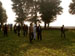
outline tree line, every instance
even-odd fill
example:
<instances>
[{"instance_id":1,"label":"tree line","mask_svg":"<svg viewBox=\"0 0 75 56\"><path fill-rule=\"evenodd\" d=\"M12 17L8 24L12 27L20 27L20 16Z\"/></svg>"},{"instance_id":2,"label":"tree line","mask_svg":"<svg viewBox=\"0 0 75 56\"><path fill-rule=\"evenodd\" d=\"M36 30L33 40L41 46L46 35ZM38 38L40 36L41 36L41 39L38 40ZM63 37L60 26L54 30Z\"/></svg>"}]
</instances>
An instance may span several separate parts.
<instances>
[{"instance_id":1,"label":"tree line","mask_svg":"<svg viewBox=\"0 0 75 56\"><path fill-rule=\"evenodd\" d=\"M33 22L37 24L37 22L43 21L45 25L45 29L47 24L49 28L49 23L50 23L56 20L57 16L57 15L61 15L63 12L63 8L59 5L61 4L61 0L17 0L19 1L15 0L10 0L14 3L12 4L13 8L12 6L13 11L16 13L16 18L15 22L20 24L23 25L25 21L29 21ZM7 18L8 18L5 10L2 6L2 4L0 1L0 24L3 25L3 23L7 22ZM70 3L69 8L70 8L69 11L71 14L75 14L75 0L72 0L72 3ZM42 19L37 19L40 18ZM38 15L39 14L41 15Z\"/></svg>"}]
</instances>

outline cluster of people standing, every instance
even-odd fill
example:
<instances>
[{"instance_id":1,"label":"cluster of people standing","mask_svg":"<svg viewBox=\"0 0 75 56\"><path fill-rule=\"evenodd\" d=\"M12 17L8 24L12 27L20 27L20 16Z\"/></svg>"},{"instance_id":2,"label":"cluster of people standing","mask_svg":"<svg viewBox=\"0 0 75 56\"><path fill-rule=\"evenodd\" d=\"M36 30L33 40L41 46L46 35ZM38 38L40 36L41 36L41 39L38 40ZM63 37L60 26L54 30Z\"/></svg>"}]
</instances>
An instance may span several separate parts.
<instances>
[{"instance_id":1,"label":"cluster of people standing","mask_svg":"<svg viewBox=\"0 0 75 56\"><path fill-rule=\"evenodd\" d=\"M15 23L14 27L11 25L6 25L8 24L3 25L2 29L4 36L8 36L8 34L9 28L11 32L12 30L13 29L15 34L18 34L16 35L20 37L21 36L21 32L25 38L28 34L30 43L32 43L32 41L38 39L38 40L42 40L42 29L39 23L38 27L36 24L30 23L30 26L29 27L26 25L25 24L23 25L18 24L17 26ZM36 37L37 37L37 38L36 39ZM12 28L12 27L13 27L13 28Z\"/></svg>"},{"instance_id":2,"label":"cluster of people standing","mask_svg":"<svg viewBox=\"0 0 75 56\"><path fill-rule=\"evenodd\" d=\"M3 31L4 36L8 36L8 31L10 27L10 31L12 31L12 24L7 24L9 25L6 24L4 25L0 25L0 31Z\"/></svg>"},{"instance_id":3,"label":"cluster of people standing","mask_svg":"<svg viewBox=\"0 0 75 56\"><path fill-rule=\"evenodd\" d=\"M29 27L26 25L25 24L22 26L19 24L18 26L14 25L14 33L17 33L18 36L20 36L21 28L23 31L23 36L27 36L29 33L29 39L31 44L32 42L32 40L36 40L36 36L38 40L42 40L42 29L39 23L39 26L35 25L37 24L30 23L30 27Z\"/></svg>"},{"instance_id":4,"label":"cluster of people standing","mask_svg":"<svg viewBox=\"0 0 75 56\"><path fill-rule=\"evenodd\" d=\"M38 27L36 24L30 23L30 24L29 28L27 25L24 24L22 27L20 24L18 25L15 24L13 30L14 28L14 33L18 35L19 36L20 36L22 31L23 35L23 36L27 36L28 34L30 43L32 43L32 41L38 39L38 40L42 40L42 29L39 23ZM4 36L8 36L8 30L9 28L7 24L5 24L5 26L4 24L2 28ZM62 24L61 31L61 37L65 36L63 37L65 38L66 37L65 34L64 24L63 26ZM8 25L10 26L10 30L12 30L12 25ZM0 28L1 28L1 27L0 26ZM37 38L36 39L36 37L37 37Z\"/></svg>"},{"instance_id":5,"label":"cluster of people standing","mask_svg":"<svg viewBox=\"0 0 75 56\"><path fill-rule=\"evenodd\" d=\"M39 27L38 25L37 27L35 23L33 27L33 23L31 23L29 29L29 35L30 43L32 43L32 40L36 40L36 36L37 34L37 39L40 40L42 40L42 29L39 23Z\"/></svg>"},{"instance_id":6,"label":"cluster of people standing","mask_svg":"<svg viewBox=\"0 0 75 56\"><path fill-rule=\"evenodd\" d=\"M42 40L42 29L39 23L39 26L36 25L36 24L30 23L30 26L29 27L27 25L24 24L22 27L20 24L19 25L16 25L16 24L14 25L14 33L17 34L19 36L21 35L21 32L23 32L23 36L27 36L28 35L29 36L29 39L31 44L32 43L32 40L36 40L36 36L38 40ZM28 34L29 34L29 35Z\"/></svg>"},{"instance_id":7,"label":"cluster of people standing","mask_svg":"<svg viewBox=\"0 0 75 56\"><path fill-rule=\"evenodd\" d=\"M21 29L23 32L23 36L27 36L28 32L28 26L24 24L23 26L19 25L21 24L17 25L15 23L14 28L14 33L18 35L19 37L21 34Z\"/></svg>"}]
</instances>

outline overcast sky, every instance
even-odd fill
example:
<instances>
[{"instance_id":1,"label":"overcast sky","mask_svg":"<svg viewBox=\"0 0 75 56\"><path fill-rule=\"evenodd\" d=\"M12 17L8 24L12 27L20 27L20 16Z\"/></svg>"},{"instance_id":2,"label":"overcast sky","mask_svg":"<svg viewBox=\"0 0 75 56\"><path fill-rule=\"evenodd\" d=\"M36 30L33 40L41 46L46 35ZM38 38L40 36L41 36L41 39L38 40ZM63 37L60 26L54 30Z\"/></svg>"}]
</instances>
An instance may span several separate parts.
<instances>
[{"instance_id":1,"label":"overcast sky","mask_svg":"<svg viewBox=\"0 0 75 56\"><path fill-rule=\"evenodd\" d=\"M63 7L63 13L56 18L58 19L49 25L56 26L60 26L64 24L66 26L75 26L75 15L73 15L69 14L68 9L69 11L69 6L71 2L71 0L62 0L61 6ZM3 6L6 10L8 17L8 21L7 19L8 23L14 23L15 18L15 14L12 10L12 8L11 4L12 4L11 0L0 0L3 4Z\"/></svg>"}]
</instances>

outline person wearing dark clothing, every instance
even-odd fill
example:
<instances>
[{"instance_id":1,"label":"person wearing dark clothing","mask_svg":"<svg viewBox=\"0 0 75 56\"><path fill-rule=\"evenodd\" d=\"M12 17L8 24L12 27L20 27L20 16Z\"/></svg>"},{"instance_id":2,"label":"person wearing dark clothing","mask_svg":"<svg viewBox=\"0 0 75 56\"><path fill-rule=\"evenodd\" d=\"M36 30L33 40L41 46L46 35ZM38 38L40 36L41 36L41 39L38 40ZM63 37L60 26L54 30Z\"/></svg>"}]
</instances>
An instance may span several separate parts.
<instances>
[{"instance_id":1,"label":"person wearing dark clothing","mask_svg":"<svg viewBox=\"0 0 75 56\"><path fill-rule=\"evenodd\" d=\"M29 29L29 38L31 44L34 36L33 35L33 26L31 22Z\"/></svg>"},{"instance_id":2,"label":"person wearing dark clothing","mask_svg":"<svg viewBox=\"0 0 75 56\"><path fill-rule=\"evenodd\" d=\"M37 36L38 40L42 40L42 30L40 25L38 26L37 27Z\"/></svg>"},{"instance_id":3,"label":"person wearing dark clothing","mask_svg":"<svg viewBox=\"0 0 75 56\"><path fill-rule=\"evenodd\" d=\"M65 39L65 33L64 25L62 25L61 30L61 37L63 37L63 35Z\"/></svg>"},{"instance_id":4,"label":"person wearing dark clothing","mask_svg":"<svg viewBox=\"0 0 75 56\"><path fill-rule=\"evenodd\" d=\"M16 35L17 31L17 27L15 23L14 28L14 32Z\"/></svg>"},{"instance_id":5,"label":"person wearing dark clothing","mask_svg":"<svg viewBox=\"0 0 75 56\"><path fill-rule=\"evenodd\" d=\"M27 31L26 26L24 23L23 30L23 35L26 36L27 36L26 31Z\"/></svg>"},{"instance_id":6,"label":"person wearing dark clothing","mask_svg":"<svg viewBox=\"0 0 75 56\"><path fill-rule=\"evenodd\" d=\"M8 36L8 26L5 24L3 28L4 36Z\"/></svg>"},{"instance_id":7,"label":"person wearing dark clothing","mask_svg":"<svg viewBox=\"0 0 75 56\"><path fill-rule=\"evenodd\" d=\"M18 24L17 29L18 36L20 36L20 34L21 26L19 25Z\"/></svg>"},{"instance_id":8,"label":"person wearing dark clothing","mask_svg":"<svg viewBox=\"0 0 75 56\"><path fill-rule=\"evenodd\" d=\"M26 37L28 33L28 26L26 24Z\"/></svg>"}]
</instances>

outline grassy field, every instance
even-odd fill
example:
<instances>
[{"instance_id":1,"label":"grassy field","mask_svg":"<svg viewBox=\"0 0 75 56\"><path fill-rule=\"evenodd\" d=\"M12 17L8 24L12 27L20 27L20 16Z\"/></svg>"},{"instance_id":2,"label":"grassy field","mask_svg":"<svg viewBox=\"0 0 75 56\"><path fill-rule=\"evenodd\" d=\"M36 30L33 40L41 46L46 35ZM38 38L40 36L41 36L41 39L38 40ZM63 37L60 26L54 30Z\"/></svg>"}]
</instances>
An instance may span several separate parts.
<instances>
[{"instance_id":1,"label":"grassy field","mask_svg":"<svg viewBox=\"0 0 75 56\"><path fill-rule=\"evenodd\" d=\"M72 30L66 31L66 39L61 38L60 35L60 31L58 30L44 30L42 36L43 34L43 40L42 41L38 40L33 40L33 44L30 44L29 42L28 35L27 37L23 37L22 35L19 37L15 34L13 32L9 32L9 36L7 37L3 37L3 35L1 31L0 34L0 56L75 56L75 31Z\"/></svg>"}]
</instances>

